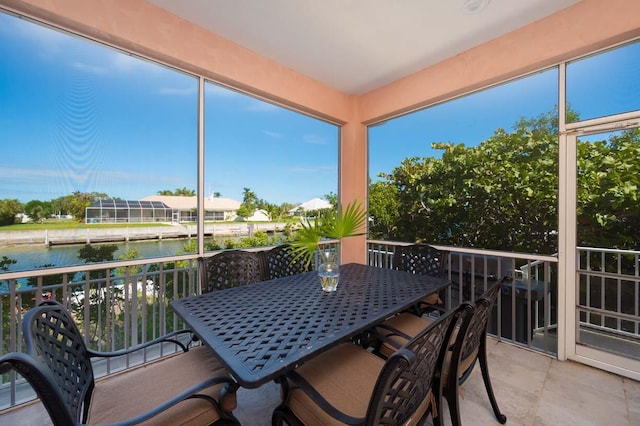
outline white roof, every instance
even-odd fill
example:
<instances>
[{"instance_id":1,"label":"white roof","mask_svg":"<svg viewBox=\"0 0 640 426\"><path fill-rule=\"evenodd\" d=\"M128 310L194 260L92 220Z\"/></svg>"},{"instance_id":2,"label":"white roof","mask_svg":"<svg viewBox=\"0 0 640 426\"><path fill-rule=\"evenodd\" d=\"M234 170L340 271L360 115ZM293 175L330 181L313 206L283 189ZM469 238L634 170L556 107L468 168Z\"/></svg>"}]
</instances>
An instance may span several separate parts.
<instances>
[{"instance_id":1,"label":"white roof","mask_svg":"<svg viewBox=\"0 0 640 426\"><path fill-rule=\"evenodd\" d=\"M154 195L143 198L142 201L160 201L164 203L169 207L178 210L189 210L197 208L197 196L174 196ZM204 206L206 211L235 211L240 207L241 202L232 199L226 198L206 197L204 201Z\"/></svg>"},{"instance_id":2,"label":"white roof","mask_svg":"<svg viewBox=\"0 0 640 426\"><path fill-rule=\"evenodd\" d=\"M269 213L262 209L258 209L253 213L254 214L245 220L252 221L270 221Z\"/></svg>"},{"instance_id":3,"label":"white roof","mask_svg":"<svg viewBox=\"0 0 640 426\"><path fill-rule=\"evenodd\" d=\"M306 211L317 210L332 208L332 204L325 200L318 198L314 198L307 201L290 210L290 212L294 212L300 210Z\"/></svg>"}]
</instances>

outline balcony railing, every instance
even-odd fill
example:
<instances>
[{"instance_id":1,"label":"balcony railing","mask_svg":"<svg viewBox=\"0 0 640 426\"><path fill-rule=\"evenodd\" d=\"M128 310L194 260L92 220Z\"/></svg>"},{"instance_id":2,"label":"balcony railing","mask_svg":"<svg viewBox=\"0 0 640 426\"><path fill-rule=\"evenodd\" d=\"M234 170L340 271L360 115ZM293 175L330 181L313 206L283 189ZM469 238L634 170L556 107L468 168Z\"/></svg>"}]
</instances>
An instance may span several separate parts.
<instances>
[{"instance_id":1,"label":"balcony railing","mask_svg":"<svg viewBox=\"0 0 640 426\"><path fill-rule=\"evenodd\" d=\"M453 283L446 302L451 307L464 300L473 300L481 294L494 282L503 277L507 277L503 291L496 304L490 324L490 332L500 338L546 353L557 354L557 257L529 254L439 246L435 248L451 252L445 267L446 275ZM368 263L379 267L391 267L396 247L409 244L385 241L368 241Z\"/></svg>"},{"instance_id":2,"label":"balcony railing","mask_svg":"<svg viewBox=\"0 0 640 426\"><path fill-rule=\"evenodd\" d=\"M578 247L577 257L578 279L577 307L580 327L577 337L578 343L602 348L620 355L640 360L640 251Z\"/></svg>"},{"instance_id":3,"label":"balcony railing","mask_svg":"<svg viewBox=\"0 0 640 426\"><path fill-rule=\"evenodd\" d=\"M113 351L129 348L169 333L186 327L170 306L171 301L197 294L200 290L198 284L197 255L186 255L151 259L91 264L79 266L4 273L0 277L0 355L8 352L25 350L22 332L22 314L46 299L57 300L70 310L84 337L88 347L98 351ZM141 364L175 352L175 345L163 345L142 351L134 356L104 359L94 364L95 375L99 377ZM34 399L35 394L24 380L13 372L0 376L0 410ZM322 243L325 249L336 248L336 240L330 240Z\"/></svg>"},{"instance_id":4,"label":"balcony railing","mask_svg":"<svg viewBox=\"0 0 640 426\"><path fill-rule=\"evenodd\" d=\"M184 327L183 323L170 307L170 301L199 293L196 254L172 257L93 264L63 268L42 269L2 274L0 282L0 353L25 350L21 330L22 313L47 298L58 300L70 309L89 346L97 350L116 350L130 347ZM509 278L494 310L490 332L499 338L549 354L557 353L557 257L437 246L452 253L446 264L446 272L453 284L445 302L452 306L462 300L473 299L499 277ZM639 285L640 252L580 248L579 252L581 284L583 288L581 325L598 328L638 339ZM2 376L0 383L0 410L36 398L30 387L14 372ZM166 347L156 351L144 352L140 357L101 361L95 366L97 376L106 375L173 352L175 348ZM370 240L368 244L368 264L390 268L397 247L406 243ZM615 288L615 302L611 302L611 291L602 289L606 286ZM620 264L613 270L599 265ZM627 300L627 290L632 297Z\"/></svg>"},{"instance_id":5,"label":"balcony railing","mask_svg":"<svg viewBox=\"0 0 640 426\"><path fill-rule=\"evenodd\" d=\"M172 300L194 295L198 291L196 260L195 255L147 260L135 260L97 264L60 268L43 269L3 274L0 283L0 353L25 350L22 332L22 314L45 299L54 299L64 304L71 312L89 347L99 351L112 351L132 347L173 331L184 328L180 319L172 310L169 304ZM167 345L141 352L135 356L101 360L94 367L98 377L136 365L175 352L175 345ZM0 410L34 398L34 394L26 383L13 372L2 376L0 383Z\"/></svg>"}]
</instances>

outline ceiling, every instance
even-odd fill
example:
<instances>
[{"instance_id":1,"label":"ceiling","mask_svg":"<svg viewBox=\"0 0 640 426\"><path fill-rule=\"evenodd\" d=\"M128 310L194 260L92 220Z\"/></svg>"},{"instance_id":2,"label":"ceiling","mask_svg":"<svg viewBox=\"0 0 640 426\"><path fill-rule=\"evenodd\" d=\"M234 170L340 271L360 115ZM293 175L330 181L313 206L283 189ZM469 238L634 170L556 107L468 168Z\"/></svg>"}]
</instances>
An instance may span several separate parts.
<instances>
[{"instance_id":1,"label":"ceiling","mask_svg":"<svg viewBox=\"0 0 640 426\"><path fill-rule=\"evenodd\" d=\"M554 13L581 0L187 0L147 0L152 3L257 53L340 91L350 94L361 94L382 86ZM465 10L463 4L467 1L487 4L483 9L474 13Z\"/></svg>"}]
</instances>

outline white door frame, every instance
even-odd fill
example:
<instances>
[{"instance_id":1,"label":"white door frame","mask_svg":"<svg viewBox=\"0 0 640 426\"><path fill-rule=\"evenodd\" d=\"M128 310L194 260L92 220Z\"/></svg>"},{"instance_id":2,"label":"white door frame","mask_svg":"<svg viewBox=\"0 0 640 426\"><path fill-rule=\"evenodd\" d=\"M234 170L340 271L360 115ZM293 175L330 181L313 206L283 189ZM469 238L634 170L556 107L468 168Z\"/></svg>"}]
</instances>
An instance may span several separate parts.
<instances>
[{"instance_id":1,"label":"white door frame","mask_svg":"<svg viewBox=\"0 0 640 426\"><path fill-rule=\"evenodd\" d=\"M581 136L631 128L640 127L640 111L632 112L574 123L566 124L564 129L560 128L559 149L559 268L560 277L559 292L558 356L560 360L570 359L610 372L635 379L640 381L640 361L628 358L604 351L577 344L576 335L579 323L576 301L578 275L577 270L577 227L576 223L577 177L577 138ZM564 116L560 116L560 123L564 123ZM559 319L564 318L564 325Z\"/></svg>"}]
</instances>

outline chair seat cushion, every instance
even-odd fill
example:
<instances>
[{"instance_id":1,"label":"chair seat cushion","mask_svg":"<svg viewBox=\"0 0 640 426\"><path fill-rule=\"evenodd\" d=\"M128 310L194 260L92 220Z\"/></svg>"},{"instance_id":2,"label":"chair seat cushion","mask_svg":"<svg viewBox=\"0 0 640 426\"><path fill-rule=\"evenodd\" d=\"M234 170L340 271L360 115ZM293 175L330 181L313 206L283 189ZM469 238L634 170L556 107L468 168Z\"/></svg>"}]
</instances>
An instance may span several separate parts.
<instances>
[{"instance_id":1,"label":"chair seat cushion","mask_svg":"<svg viewBox=\"0 0 640 426\"><path fill-rule=\"evenodd\" d=\"M394 316L387 320L384 324L397 330L411 337L415 336L432 323L432 319L423 318L410 313L405 312ZM391 356L397 349L405 344L408 340L401 336L392 334L392 332L386 329L380 328L379 331L387 335L387 338L394 343L385 342L383 341L379 349L379 352L386 357Z\"/></svg>"},{"instance_id":2,"label":"chair seat cushion","mask_svg":"<svg viewBox=\"0 0 640 426\"><path fill-rule=\"evenodd\" d=\"M126 420L147 412L177 394L211 377L228 375L222 364L210 349L204 346L200 346L167 358L97 380L92 400L88 419L90 424L105 424ZM208 425L218 420L220 415L211 403L201 398L192 398L181 402L151 419L140 424L147 425ZM235 409L237 403L235 392L224 395L221 405L227 412ZM199 394L207 395L218 401L224 384L219 384L203 390Z\"/></svg>"},{"instance_id":3,"label":"chair seat cushion","mask_svg":"<svg viewBox=\"0 0 640 426\"><path fill-rule=\"evenodd\" d=\"M426 304L429 305L439 305L443 303L443 302L437 293L434 293L422 299L421 299L420 303Z\"/></svg>"},{"instance_id":4,"label":"chair seat cushion","mask_svg":"<svg viewBox=\"0 0 640 426\"><path fill-rule=\"evenodd\" d=\"M461 377L473 364L477 357L480 348L475 348L470 355L465 358L461 359L458 368L458 376ZM448 350L445 355L444 364L445 367L442 374L443 375L442 380L443 386L446 385L449 376L452 353L452 351ZM455 328L452 334L452 341L454 341L457 335L458 328Z\"/></svg>"},{"instance_id":5,"label":"chair seat cushion","mask_svg":"<svg viewBox=\"0 0 640 426\"><path fill-rule=\"evenodd\" d=\"M450 339L450 348L446 351L444 361L444 366L442 374L442 380L443 386L446 386L451 368L451 360L453 353L451 348L454 342L457 340L460 328L460 324L457 324L453 330ZM475 348L467 357L460 360L458 367L458 377L462 376L467 370L468 368L472 366L478 354L478 348Z\"/></svg>"},{"instance_id":6,"label":"chair seat cushion","mask_svg":"<svg viewBox=\"0 0 640 426\"><path fill-rule=\"evenodd\" d=\"M412 337L416 335L432 322L431 319L420 317L410 313L400 313L387 320L384 324ZM386 357L391 356L400 346L404 345L407 341L404 337L396 335L389 335L388 338L392 343L382 342L379 352ZM460 361L458 368L459 375L461 375L472 365L476 358L478 353L477 347L470 355ZM445 355L443 373L443 385L447 382L452 354L452 350L448 350ZM457 338L459 327L455 326L450 339L450 343L453 343ZM389 331L385 329L380 329L381 332L388 333Z\"/></svg>"},{"instance_id":7,"label":"chair seat cushion","mask_svg":"<svg viewBox=\"0 0 640 426\"><path fill-rule=\"evenodd\" d=\"M353 417L364 417L379 374L384 365L384 360L351 343L344 343L310 360L296 370L315 389L330 403L339 410ZM330 416L317 406L305 392L298 388L293 388L290 393L288 404L292 412L306 425L340 425L344 424Z\"/></svg>"}]
</instances>

